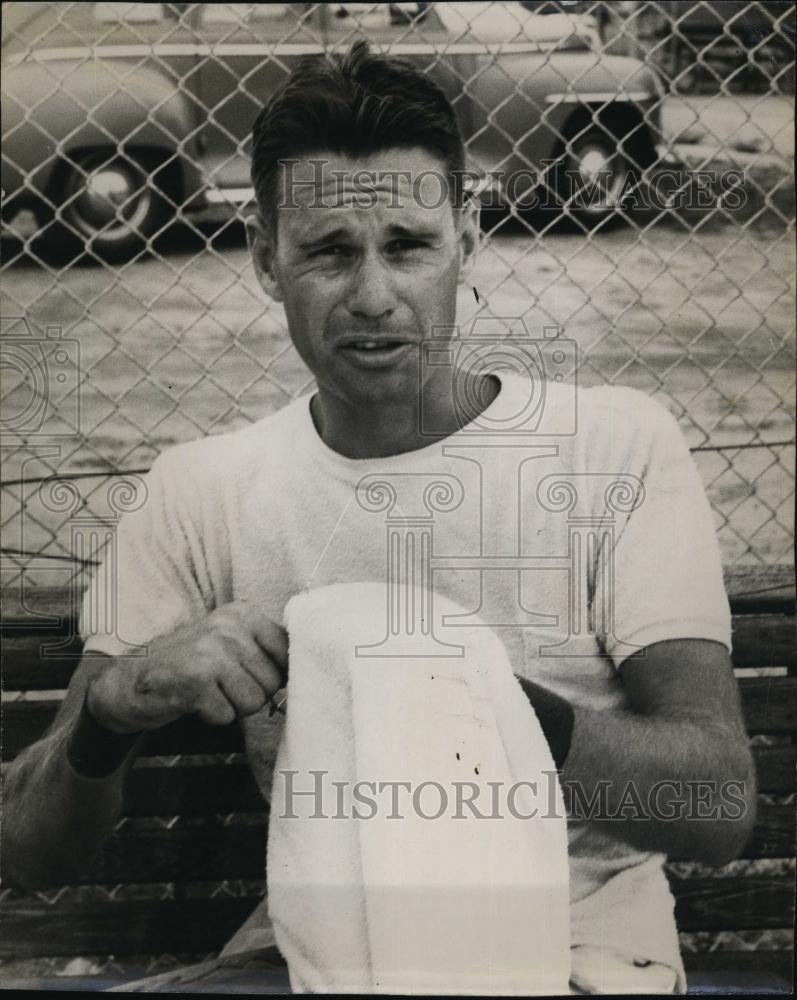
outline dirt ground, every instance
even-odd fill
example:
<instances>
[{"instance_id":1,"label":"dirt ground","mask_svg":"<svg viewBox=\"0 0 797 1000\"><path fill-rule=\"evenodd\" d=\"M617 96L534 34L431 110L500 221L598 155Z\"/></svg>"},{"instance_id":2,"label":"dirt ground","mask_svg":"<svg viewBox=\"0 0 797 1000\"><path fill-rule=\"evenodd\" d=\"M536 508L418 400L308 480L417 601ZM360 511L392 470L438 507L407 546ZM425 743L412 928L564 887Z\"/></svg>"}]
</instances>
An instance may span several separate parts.
<instances>
[{"instance_id":1,"label":"dirt ground","mask_svg":"<svg viewBox=\"0 0 797 1000\"><path fill-rule=\"evenodd\" d=\"M639 387L673 410L695 452L714 509L725 562L790 561L793 529L794 451L794 430L794 334L795 250L793 233L713 224L688 231L676 224L640 231L626 227L593 235L559 232L535 237L519 225L505 227L487 245L461 297L460 324L466 333L478 307L495 316L522 317L534 338L554 324L579 345L581 385L616 383ZM277 409L312 383L290 345L281 310L266 304L254 278L240 233L231 229L207 250L201 240L175 236L161 253L117 271L87 263L53 274L29 262L4 271L2 290L2 317L27 316L37 335L54 326L80 348L80 434L29 440L50 447L50 453L22 468L20 454L10 456L3 479L59 472L146 468L157 453L173 443L238 426ZM5 490L3 546L58 553L70 544L65 514L42 505L34 487ZM108 482L99 478L78 481L88 508L102 513L101 495ZM6 384L4 405L14 401Z\"/></svg>"}]
</instances>

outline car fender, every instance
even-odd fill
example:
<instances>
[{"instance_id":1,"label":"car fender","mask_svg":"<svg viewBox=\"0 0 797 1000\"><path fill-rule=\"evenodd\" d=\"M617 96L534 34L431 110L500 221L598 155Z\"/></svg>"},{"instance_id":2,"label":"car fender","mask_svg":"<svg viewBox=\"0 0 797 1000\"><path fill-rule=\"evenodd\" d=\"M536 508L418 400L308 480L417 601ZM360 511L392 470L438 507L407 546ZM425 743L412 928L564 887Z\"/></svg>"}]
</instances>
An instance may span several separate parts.
<instances>
[{"instance_id":1,"label":"car fender","mask_svg":"<svg viewBox=\"0 0 797 1000\"><path fill-rule=\"evenodd\" d=\"M579 108L594 112L627 104L646 109L658 108L662 91L656 74L641 61L629 57L601 55L592 51L546 51L486 57L470 84L473 140L468 151L482 171L502 173L504 187L514 179L539 172L560 153L570 120Z\"/></svg>"},{"instance_id":2,"label":"car fender","mask_svg":"<svg viewBox=\"0 0 797 1000\"><path fill-rule=\"evenodd\" d=\"M160 71L124 59L53 61L43 64L29 58L6 68L3 75L2 130L4 140L3 189L8 196L27 178L29 193L48 195L58 163L78 150L104 148L148 148L180 153L181 165L189 164L183 175L184 194L189 195L199 183L198 161L200 157L194 140L196 113L189 104L189 98Z\"/></svg>"}]
</instances>

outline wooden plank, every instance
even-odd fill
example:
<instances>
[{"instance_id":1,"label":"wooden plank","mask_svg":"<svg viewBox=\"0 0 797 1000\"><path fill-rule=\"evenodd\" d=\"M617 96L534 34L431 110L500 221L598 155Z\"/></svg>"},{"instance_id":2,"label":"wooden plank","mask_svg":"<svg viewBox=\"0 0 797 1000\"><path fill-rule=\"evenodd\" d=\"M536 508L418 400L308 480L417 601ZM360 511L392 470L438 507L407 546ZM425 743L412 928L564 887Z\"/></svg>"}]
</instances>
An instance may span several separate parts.
<instances>
[{"instance_id":1,"label":"wooden plank","mask_svg":"<svg viewBox=\"0 0 797 1000\"><path fill-rule=\"evenodd\" d=\"M3 635L22 629L31 632L48 633L63 632L77 616L80 599L84 590L83 586L36 587L28 585L21 592L19 584L0 589L0 600L3 610L1 630Z\"/></svg>"},{"instance_id":2,"label":"wooden plank","mask_svg":"<svg viewBox=\"0 0 797 1000\"><path fill-rule=\"evenodd\" d=\"M7 901L0 908L0 920L3 930L0 940L0 959L21 959L45 956L98 955L128 955L178 953L196 954L220 949L250 914L259 901L259 896L234 898L219 896L211 899L151 901L144 900L97 902L59 901L57 905L51 905L36 898Z\"/></svg>"},{"instance_id":3,"label":"wooden plank","mask_svg":"<svg viewBox=\"0 0 797 1000\"><path fill-rule=\"evenodd\" d=\"M246 813L263 811L264 804L248 764L244 761L209 765L133 768L128 774L123 811L127 816L153 816ZM758 790L765 793L788 794L796 791L797 745L770 747L755 747L753 752L756 763Z\"/></svg>"},{"instance_id":4,"label":"wooden plank","mask_svg":"<svg viewBox=\"0 0 797 1000\"><path fill-rule=\"evenodd\" d=\"M109 954L124 955L171 952L196 953L221 947L258 903L257 897L232 898L220 896L210 899L84 903L62 900L54 906L33 898L4 901L1 909L3 933L0 939L0 959L83 954ZM677 895L676 915L681 931L791 928L792 923L793 879L782 878L732 879L728 878L677 880L674 888Z\"/></svg>"},{"instance_id":5,"label":"wooden plank","mask_svg":"<svg viewBox=\"0 0 797 1000\"><path fill-rule=\"evenodd\" d=\"M797 819L794 806L759 802L757 808L756 822L750 838L739 856L746 859L777 858L786 858L793 857L795 852L795 834L797 830Z\"/></svg>"},{"instance_id":6,"label":"wooden plank","mask_svg":"<svg viewBox=\"0 0 797 1000\"><path fill-rule=\"evenodd\" d=\"M263 802L248 764L243 762L204 765L200 767L186 767L182 766L133 768L128 775L124 811L126 816L147 816L200 815L205 813L262 812ZM777 794L789 794L797 791L797 746L753 747L759 791Z\"/></svg>"},{"instance_id":7,"label":"wooden plank","mask_svg":"<svg viewBox=\"0 0 797 1000\"><path fill-rule=\"evenodd\" d=\"M737 667L785 666L791 668L797 667L797 617L782 615L769 615L765 616L735 616L732 621L733 663Z\"/></svg>"},{"instance_id":8,"label":"wooden plank","mask_svg":"<svg viewBox=\"0 0 797 1000\"><path fill-rule=\"evenodd\" d=\"M266 821L264 816L259 823L243 826L203 825L196 829L178 824L169 829L120 829L109 837L91 868L71 883L77 885L100 884L211 881L227 879L259 879L265 877L267 834Z\"/></svg>"},{"instance_id":9,"label":"wooden plank","mask_svg":"<svg viewBox=\"0 0 797 1000\"><path fill-rule=\"evenodd\" d=\"M217 765L132 768L127 775L122 814L134 817L151 816L182 816L263 812L267 807L258 789L249 764L232 762Z\"/></svg>"},{"instance_id":10,"label":"wooden plank","mask_svg":"<svg viewBox=\"0 0 797 1000\"><path fill-rule=\"evenodd\" d=\"M235 753L244 751L243 736L237 723L221 727L207 725L194 716L187 716L177 722L151 733L142 746L141 754L145 756L209 753ZM49 701L18 702L4 703L2 712L3 726L2 757L4 761L11 760L26 747L42 736L54 717L58 703Z\"/></svg>"},{"instance_id":11,"label":"wooden plank","mask_svg":"<svg viewBox=\"0 0 797 1000\"><path fill-rule=\"evenodd\" d=\"M676 900L675 914L679 930L687 932L733 930L783 929L792 927L794 919L794 882L792 877L733 877L672 879L671 884Z\"/></svg>"},{"instance_id":12,"label":"wooden plank","mask_svg":"<svg viewBox=\"0 0 797 1000\"><path fill-rule=\"evenodd\" d=\"M765 734L792 733L797 731L797 677L763 677L761 678L740 678L739 682L747 732L751 734Z\"/></svg>"},{"instance_id":13,"label":"wooden plank","mask_svg":"<svg viewBox=\"0 0 797 1000\"><path fill-rule=\"evenodd\" d=\"M109 837L91 868L72 880L73 885L106 885L163 882L185 883L232 879L260 879L264 877L267 843L267 819L262 813L250 815L250 823L225 825L220 818L208 817L195 823L183 820L169 827L152 826L133 823L124 826ZM740 856L748 858L793 856L795 824L793 806L767 806L762 810L752 838ZM748 881L729 877L720 880L730 885Z\"/></svg>"},{"instance_id":14,"label":"wooden plank","mask_svg":"<svg viewBox=\"0 0 797 1000\"><path fill-rule=\"evenodd\" d=\"M718 950L713 952L683 953L683 959L687 977L687 989L689 993L714 994L778 992L791 993L793 952L789 951L760 950L756 951L730 951Z\"/></svg>"},{"instance_id":15,"label":"wooden plank","mask_svg":"<svg viewBox=\"0 0 797 1000\"><path fill-rule=\"evenodd\" d=\"M782 794L793 794L797 789L797 745L792 743L788 745L770 746L757 746L753 748L753 752L756 765L758 790L765 793Z\"/></svg>"},{"instance_id":16,"label":"wooden plank","mask_svg":"<svg viewBox=\"0 0 797 1000\"><path fill-rule=\"evenodd\" d=\"M2 686L4 691L37 691L44 690L53 691L65 689L80 660L82 652L82 644L77 636L71 636L66 646L61 646L64 640L55 635L17 634L6 634L2 637Z\"/></svg>"},{"instance_id":17,"label":"wooden plank","mask_svg":"<svg viewBox=\"0 0 797 1000\"><path fill-rule=\"evenodd\" d=\"M263 812L264 804L248 764L243 761L199 766L135 767L128 773L123 810L124 815L136 817L151 816L194 815ZM759 792L786 794L795 792L797 759L797 745L754 747L754 756L756 763Z\"/></svg>"},{"instance_id":18,"label":"wooden plank","mask_svg":"<svg viewBox=\"0 0 797 1000\"><path fill-rule=\"evenodd\" d=\"M794 566L789 565L777 566L733 566L724 568L724 577L726 589L734 613L741 614L776 613L795 613L795 577Z\"/></svg>"}]
</instances>

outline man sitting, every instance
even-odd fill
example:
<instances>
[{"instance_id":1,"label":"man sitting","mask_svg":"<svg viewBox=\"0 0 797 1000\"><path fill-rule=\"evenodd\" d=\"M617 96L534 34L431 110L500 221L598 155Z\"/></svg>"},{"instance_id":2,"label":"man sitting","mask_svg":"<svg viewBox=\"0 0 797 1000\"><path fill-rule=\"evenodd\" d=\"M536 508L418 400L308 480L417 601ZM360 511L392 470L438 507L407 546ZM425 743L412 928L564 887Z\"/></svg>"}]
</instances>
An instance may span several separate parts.
<instances>
[{"instance_id":1,"label":"man sitting","mask_svg":"<svg viewBox=\"0 0 797 1000\"><path fill-rule=\"evenodd\" d=\"M533 378L481 363L470 375L459 367L455 331L458 286L479 248L478 210L462 195L463 143L451 105L431 79L406 63L372 54L361 42L342 60L304 60L265 106L253 129L252 174L259 210L247 225L255 271L265 293L284 308L293 345L317 381L317 390L243 430L177 446L156 459L147 481L148 501L118 526L117 636L87 635L84 657L51 731L16 760L8 772L4 806L4 866L10 882L32 887L66 880L87 865L118 819L126 763L133 759L140 734L192 712L216 726L241 719L252 768L267 798L281 717L272 713L272 697L284 686L288 655L282 615L289 599L303 590L338 582L385 579L384 523L354 503L357 485L367 473L458 476L471 503L439 522L434 551L453 556L485 552L540 557L540 566L514 571L451 570L435 573L434 587L496 628L550 743L569 798L573 987L578 990L681 991L684 981L664 862L671 854L720 865L743 846L753 821L754 777L730 661L730 620L710 508L676 421L656 403L630 388L581 389L574 426L569 388L551 381L544 393L544 418L532 428L525 415ZM579 514L598 526L600 540L571 571L561 564L576 542L550 488L556 477L569 477ZM270 942L266 908L259 908L228 952ZM484 427L507 428L505 446L474 451ZM431 364L424 344L451 347L451 364ZM695 782L706 790L698 817L683 804ZM736 782L742 808L727 809L722 790ZM623 503L609 498L609 480L631 491ZM518 428L532 435L532 444L516 445Z\"/></svg>"}]
</instances>

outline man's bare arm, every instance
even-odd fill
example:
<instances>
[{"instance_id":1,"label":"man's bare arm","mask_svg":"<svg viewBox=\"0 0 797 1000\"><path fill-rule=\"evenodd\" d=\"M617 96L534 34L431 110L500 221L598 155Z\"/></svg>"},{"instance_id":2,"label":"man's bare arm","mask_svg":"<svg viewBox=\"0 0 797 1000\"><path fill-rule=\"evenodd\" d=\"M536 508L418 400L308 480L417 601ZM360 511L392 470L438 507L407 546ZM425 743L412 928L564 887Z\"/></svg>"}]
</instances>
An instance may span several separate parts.
<instances>
[{"instance_id":1,"label":"man's bare arm","mask_svg":"<svg viewBox=\"0 0 797 1000\"><path fill-rule=\"evenodd\" d=\"M2 878L4 884L27 889L39 888L64 882L87 867L108 834L112 831L120 811L124 766L103 777L88 777L78 772L70 761L69 749L81 716L88 684L108 663L109 657L88 654L82 660L71 681L65 698L47 735L21 753L5 771L3 799ZM133 742L125 741L124 750L132 752Z\"/></svg>"},{"instance_id":2,"label":"man's bare arm","mask_svg":"<svg viewBox=\"0 0 797 1000\"><path fill-rule=\"evenodd\" d=\"M232 602L211 612L206 619L152 640L146 656L119 657L85 656L71 682L64 702L46 736L23 752L8 769L4 788L2 869L5 883L31 889L66 882L87 867L120 815L125 760L131 758L140 733L164 726L186 714L196 713L208 723L222 725L259 711L284 682L287 665L287 638L282 628L243 602Z\"/></svg>"},{"instance_id":3,"label":"man's bare arm","mask_svg":"<svg viewBox=\"0 0 797 1000\"><path fill-rule=\"evenodd\" d=\"M627 660L619 668L628 697L628 710L619 714L573 706L572 738L561 774L567 803L578 816L588 812L591 821L640 848L719 865L735 857L748 839L755 817L755 772L742 718L738 688L727 651L721 644L706 640L683 639L657 643L646 647L644 658ZM537 707L533 686L521 681L532 703Z\"/></svg>"}]
</instances>

